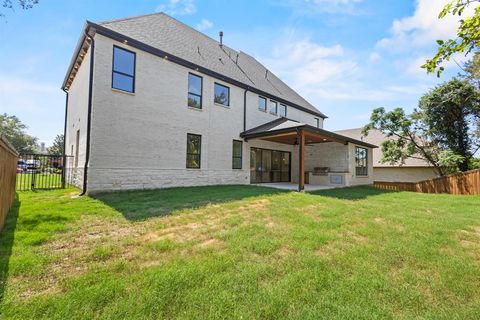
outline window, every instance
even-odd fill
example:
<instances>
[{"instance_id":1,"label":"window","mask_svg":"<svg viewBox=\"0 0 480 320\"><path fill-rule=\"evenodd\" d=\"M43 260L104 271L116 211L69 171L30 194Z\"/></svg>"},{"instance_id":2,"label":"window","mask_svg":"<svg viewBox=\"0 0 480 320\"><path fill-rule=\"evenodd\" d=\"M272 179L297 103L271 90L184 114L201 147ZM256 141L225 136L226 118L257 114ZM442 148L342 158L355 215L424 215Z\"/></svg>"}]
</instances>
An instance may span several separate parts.
<instances>
[{"instance_id":1,"label":"window","mask_svg":"<svg viewBox=\"0 0 480 320\"><path fill-rule=\"evenodd\" d=\"M229 88L225 86L215 83L214 86L214 102L225 106L229 106Z\"/></svg>"},{"instance_id":2,"label":"window","mask_svg":"<svg viewBox=\"0 0 480 320\"><path fill-rule=\"evenodd\" d=\"M203 84L202 81L202 77L189 73L188 82L188 106L191 107L201 109L202 107L202 88Z\"/></svg>"},{"instance_id":3,"label":"window","mask_svg":"<svg viewBox=\"0 0 480 320\"><path fill-rule=\"evenodd\" d=\"M368 174L368 150L365 148L360 147L356 147L355 159L356 163L356 175L359 176L367 176Z\"/></svg>"},{"instance_id":4,"label":"window","mask_svg":"<svg viewBox=\"0 0 480 320\"><path fill-rule=\"evenodd\" d=\"M133 93L135 89L135 53L121 48L114 45L113 50L113 55L112 78L112 88L124 91Z\"/></svg>"},{"instance_id":5,"label":"window","mask_svg":"<svg viewBox=\"0 0 480 320\"><path fill-rule=\"evenodd\" d=\"M314 118L316 123L316 127L319 128L320 128L320 119L318 118Z\"/></svg>"},{"instance_id":6,"label":"window","mask_svg":"<svg viewBox=\"0 0 480 320\"><path fill-rule=\"evenodd\" d=\"M267 99L262 97L259 97L258 104L258 109L262 111L266 112L267 108Z\"/></svg>"},{"instance_id":7,"label":"window","mask_svg":"<svg viewBox=\"0 0 480 320\"><path fill-rule=\"evenodd\" d=\"M191 134L187 134L187 148L186 167L189 168L199 169L200 168L201 158L201 136L199 135Z\"/></svg>"},{"instance_id":8,"label":"window","mask_svg":"<svg viewBox=\"0 0 480 320\"><path fill-rule=\"evenodd\" d=\"M280 104L279 109L279 116L284 117L288 116L287 115L287 109L286 105L282 104Z\"/></svg>"},{"instance_id":9,"label":"window","mask_svg":"<svg viewBox=\"0 0 480 320\"><path fill-rule=\"evenodd\" d=\"M270 100L269 111L272 114L276 115L277 113L277 102Z\"/></svg>"},{"instance_id":10,"label":"window","mask_svg":"<svg viewBox=\"0 0 480 320\"><path fill-rule=\"evenodd\" d=\"M235 169L242 169L242 159L243 149L243 145L242 141L234 140L233 141L232 161L232 168Z\"/></svg>"}]
</instances>

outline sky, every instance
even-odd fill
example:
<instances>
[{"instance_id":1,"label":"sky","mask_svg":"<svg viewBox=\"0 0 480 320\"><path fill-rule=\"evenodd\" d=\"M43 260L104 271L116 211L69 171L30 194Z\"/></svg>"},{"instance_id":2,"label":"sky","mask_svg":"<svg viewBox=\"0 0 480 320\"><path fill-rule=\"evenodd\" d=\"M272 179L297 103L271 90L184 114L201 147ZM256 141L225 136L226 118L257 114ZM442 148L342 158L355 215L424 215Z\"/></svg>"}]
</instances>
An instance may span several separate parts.
<instances>
[{"instance_id":1,"label":"sky","mask_svg":"<svg viewBox=\"0 0 480 320\"><path fill-rule=\"evenodd\" d=\"M436 85L447 80L462 71L454 61L450 62L441 78L426 73L420 66L435 53L436 40L454 37L458 21L455 17L438 20L438 13L447 0L409 0L395 1L373 0L266 0L262 1L192 0L140 0L90 1L40 0L39 4L29 11L1 9L6 16L0 19L0 112L18 116L28 127L28 132L49 146L56 135L63 133L65 100L65 94L60 88L85 20L96 22L162 11L216 39L220 30L224 32L224 44L252 55L320 110L329 117L324 124L326 130L337 130L360 127L366 124L373 108L384 107L388 110L400 107L412 112L421 96ZM461 64L469 57L457 56L455 61Z\"/></svg>"}]
</instances>

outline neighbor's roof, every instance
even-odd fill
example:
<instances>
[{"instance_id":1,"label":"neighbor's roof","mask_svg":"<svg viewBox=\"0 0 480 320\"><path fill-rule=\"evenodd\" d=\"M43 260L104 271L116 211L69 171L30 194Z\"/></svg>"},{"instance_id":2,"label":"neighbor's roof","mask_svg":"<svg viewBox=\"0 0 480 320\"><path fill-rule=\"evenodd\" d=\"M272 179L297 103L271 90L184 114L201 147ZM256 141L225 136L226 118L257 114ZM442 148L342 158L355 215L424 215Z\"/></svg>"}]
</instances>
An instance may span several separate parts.
<instances>
[{"instance_id":1,"label":"neighbor's roof","mask_svg":"<svg viewBox=\"0 0 480 320\"><path fill-rule=\"evenodd\" d=\"M318 128L310 125L286 118L282 117L254 128L248 130L240 134L241 138L250 139L266 137L270 137L279 134L291 133L301 129L331 139L338 142L347 143L352 143L371 148L377 148L376 145L359 140L333 132Z\"/></svg>"},{"instance_id":2,"label":"neighbor's roof","mask_svg":"<svg viewBox=\"0 0 480 320\"><path fill-rule=\"evenodd\" d=\"M355 129L351 129L335 131L336 133L356 139L360 140L380 146L382 143L388 139L385 134L378 130L374 129L369 131L369 134L366 136L362 134L362 128L357 128ZM407 159L403 165L393 165L389 163L381 163L382 154L381 147L373 151L373 163L374 167L432 167L425 161L420 159L412 158Z\"/></svg>"},{"instance_id":3,"label":"neighbor's roof","mask_svg":"<svg viewBox=\"0 0 480 320\"><path fill-rule=\"evenodd\" d=\"M212 71L242 84L246 87L257 89L268 94L273 98L283 99L293 107L299 108L323 118L327 117L267 69L259 62L251 56L243 52L232 49L225 45L221 46L217 41L173 18L163 13L146 15L102 22L98 24L87 22L87 26L91 26L99 32L104 28L138 41L145 45L155 48L167 53L169 57L185 60L195 65ZM224 38L228 43L228 33ZM134 45L129 40L128 45Z\"/></svg>"}]
</instances>

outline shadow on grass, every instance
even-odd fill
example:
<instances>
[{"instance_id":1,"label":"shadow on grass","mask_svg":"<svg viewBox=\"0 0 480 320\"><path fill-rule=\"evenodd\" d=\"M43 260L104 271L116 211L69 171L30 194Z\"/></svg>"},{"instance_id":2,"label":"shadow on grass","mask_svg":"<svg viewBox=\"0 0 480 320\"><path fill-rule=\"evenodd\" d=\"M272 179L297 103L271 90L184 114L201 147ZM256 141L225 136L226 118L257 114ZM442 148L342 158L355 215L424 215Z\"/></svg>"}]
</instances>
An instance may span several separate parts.
<instances>
[{"instance_id":1,"label":"shadow on grass","mask_svg":"<svg viewBox=\"0 0 480 320\"><path fill-rule=\"evenodd\" d=\"M208 204L216 204L239 200L250 197L280 194L288 191L262 187L243 185L227 185L223 186L188 187L180 188L176 188L136 191L131 191L97 194L94 198L115 209L124 215L125 218L133 221L144 220L149 218L167 215L176 210L199 208Z\"/></svg>"},{"instance_id":2,"label":"shadow on grass","mask_svg":"<svg viewBox=\"0 0 480 320\"><path fill-rule=\"evenodd\" d=\"M19 213L20 205L21 204L18 198L18 194L17 194L13 204L7 216L4 227L0 234L0 305L3 301L4 293L5 292L8 274L9 262L12 251L16 226Z\"/></svg>"},{"instance_id":3,"label":"shadow on grass","mask_svg":"<svg viewBox=\"0 0 480 320\"><path fill-rule=\"evenodd\" d=\"M335 189L321 190L310 192L311 194L318 195L335 198L343 200L358 200L367 199L368 197L375 196L397 192L398 191L379 189L372 186L357 186L355 187L339 188Z\"/></svg>"}]
</instances>

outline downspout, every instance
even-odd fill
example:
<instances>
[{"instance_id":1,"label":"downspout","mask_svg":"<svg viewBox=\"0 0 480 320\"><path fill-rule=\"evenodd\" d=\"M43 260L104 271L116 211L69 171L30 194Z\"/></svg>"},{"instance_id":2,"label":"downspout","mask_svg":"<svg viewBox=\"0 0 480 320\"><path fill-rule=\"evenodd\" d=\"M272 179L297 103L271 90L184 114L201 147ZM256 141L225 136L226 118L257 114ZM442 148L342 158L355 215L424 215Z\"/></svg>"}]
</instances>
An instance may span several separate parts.
<instances>
[{"instance_id":1,"label":"downspout","mask_svg":"<svg viewBox=\"0 0 480 320\"><path fill-rule=\"evenodd\" d=\"M62 177L62 188L65 188L65 181L66 175L65 177L66 171L66 151L67 149L66 138L68 110L69 93L68 92L65 88L62 88L66 95L65 106L65 110L64 129L64 137L63 147L64 151L62 157L63 164Z\"/></svg>"},{"instance_id":2,"label":"downspout","mask_svg":"<svg viewBox=\"0 0 480 320\"><path fill-rule=\"evenodd\" d=\"M85 195L87 191L87 186L88 170L90 155L90 142L91 124L92 102L93 82L94 60L94 38L88 34L88 28L85 32L86 37L91 40L90 51L90 61L89 84L88 102L87 123L86 146L84 173L82 193L79 195L81 196Z\"/></svg>"},{"instance_id":3,"label":"downspout","mask_svg":"<svg viewBox=\"0 0 480 320\"><path fill-rule=\"evenodd\" d=\"M246 118L247 106L246 99L247 95L248 87L247 87L244 92L244 107L243 124L243 132L247 131L246 130Z\"/></svg>"}]
</instances>

